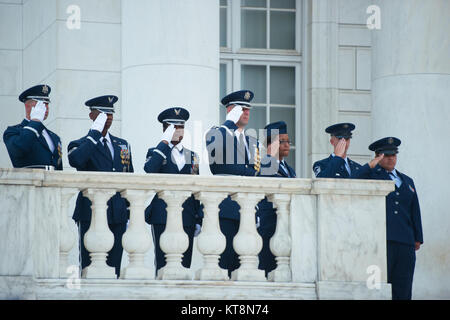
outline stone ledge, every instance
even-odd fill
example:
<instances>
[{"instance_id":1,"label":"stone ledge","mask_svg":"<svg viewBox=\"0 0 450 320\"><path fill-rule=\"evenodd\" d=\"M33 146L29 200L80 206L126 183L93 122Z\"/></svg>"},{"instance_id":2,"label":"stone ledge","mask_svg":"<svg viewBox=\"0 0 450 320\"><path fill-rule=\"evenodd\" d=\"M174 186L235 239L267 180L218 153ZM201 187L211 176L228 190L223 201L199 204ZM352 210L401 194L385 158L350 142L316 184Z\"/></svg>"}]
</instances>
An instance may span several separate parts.
<instances>
[{"instance_id":1,"label":"stone ledge","mask_svg":"<svg viewBox=\"0 0 450 320\"><path fill-rule=\"evenodd\" d=\"M391 285L388 283L380 283L379 289L368 289L366 282L349 282L319 281L317 284L317 298L320 300L385 300L391 300Z\"/></svg>"},{"instance_id":2,"label":"stone ledge","mask_svg":"<svg viewBox=\"0 0 450 320\"><path fill-rule=\"evenodd\" d=\"M316 287L314 283L283 283L261 282L214 281L142 280L92 280L80 279L78 284L76 279L33 279L29 277L12 277L0 276L1 299L31 299L44 300L48 299L69 300L120 300L124 299L129 300L226 300L276 300L280 299L287 300L316 300ZM72 289L67 288L66 283L71 283ZM75 288L79 283L79 289Z\"/></svg>"}]
</instances>

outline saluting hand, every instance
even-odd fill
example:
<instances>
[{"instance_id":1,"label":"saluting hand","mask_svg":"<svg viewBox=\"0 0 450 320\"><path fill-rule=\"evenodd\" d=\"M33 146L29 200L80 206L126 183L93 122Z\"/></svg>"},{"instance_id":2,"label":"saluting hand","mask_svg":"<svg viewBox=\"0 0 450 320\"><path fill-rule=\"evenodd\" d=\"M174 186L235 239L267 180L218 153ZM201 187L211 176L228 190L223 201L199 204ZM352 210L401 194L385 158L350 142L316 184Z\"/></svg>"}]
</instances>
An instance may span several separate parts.
<instances>
[{"instance_id":1,"label":"saluting hand","mask_svg":"<svg viewBox=\"0 0 450 320\"><path fill-rule=\"evenodd\" d=\"M97 117L93 123L91 127L92 130L96 130L100 132L102 132L104 128L107 119L107 115L105 113L101 112L100 112Z\"/></svg>"},{"instance_id":2,"label":"saluting hand","mask_svg":"<svg viewBox=\"0 0 450 320\"><path fill-rule=\"evenodd\" d=\"M242 114L243 114L243 110L241 106L239 105L237 105L227 114L226 119L226 120L230 120L234 122L236 125L239 120Z\"/></svg>"},{"instance_id":3,"label":"saluting hand","mask_svg":"<svg viewBox=\"0 0 450 320\"><path fill-rule=\"evenodd\" d=\"M38 121L41 122L44 120L46 111L46 107L43 101L38 101L34 107L32 109L30 115L30 119L34 121Z\"/></svg>"},{"instance_id":4,"label":"saluting hand","mask_svg":"<svg viewBox=\"0 0 450 320\"><path fill-rule=\"evenodd\" d=\"M369 167L373 169L384 157L384 154L380 154L369 162Z\"/></svg>"},{"instance_id":5,"label":"saluting hand","mask_svg":"<svg viewBox=\"0 0 450 320\"><path fill-rule=\"evenodd\" d=\"M339 157L344 158L345 152L346 154L346 140L343 138L338 141L338 142L334 147L334 154Z\"/></svg>"}]
</instances>

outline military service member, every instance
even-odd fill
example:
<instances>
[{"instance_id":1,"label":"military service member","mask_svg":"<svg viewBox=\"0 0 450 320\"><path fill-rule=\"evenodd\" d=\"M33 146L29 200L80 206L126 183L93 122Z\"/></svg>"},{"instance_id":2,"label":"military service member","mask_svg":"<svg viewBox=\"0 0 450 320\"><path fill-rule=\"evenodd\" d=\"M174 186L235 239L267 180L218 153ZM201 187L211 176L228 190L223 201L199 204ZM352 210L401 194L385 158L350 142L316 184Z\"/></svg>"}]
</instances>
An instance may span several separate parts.
<instances>
[{"instance_id":1,"label":"military service member","mask_svg":"<svg viewBox=\"0 0 450 320\"><path fill-rule=\"evenodd\" d=\"M412 285L416 258L415 251L418 250L423 242L423 234L422 230L420 208L416 189L413 179L396 169L398 147L401 143L400 139L393 137L388 137L372 142L368 149L375 152L375 158L369 163L365 165L359 170L357 178L362 178L378 180L393 180L395 183L395 190L386 196L386 221L388 282L392 284L392 299L410 300L412 293Z\"/></svg>"},{"instance_id":2,"label":"military service member","mask_svg":"<svg viewBox=\"0 0 450 320\"><path fill-rule=\"evenodd\" d=\"M255 138L245 134L244 129L248 123L250 115L250 111L252 107L250 103L254 96L253 92L246 90L240 90L232 93L224 97L221 101L223 105L227 110L226 120L222 126L213 128L207 132L206 138L206 142L209 158L209 163L212 174L218 175L258 176L260 171L260 146L259 141ZM233 238L238 232L240 220L239 205L228 196L219 206L219 219L221 231L226 236L226 248L220 257L219 264L221 268L227 269L229 274L240 266L238 256L233 247Z\"/></svg>"},{"instance_id":3,"label":"military service member","mask_svg":"<svg viewBox=\"0 0 450 320\"><path fill-rule=\"evenodd\" d=\"M49 96L51 90L50 86L44 84L35 86L26 90L19 96L19 100L25 105L25 119L18 125L8 127L4 132L3 139L8 151L12 164L14 168L46 168L59 170L63 170L62 157L62 150L61 141L58 135L49 130L42 122L48 118L50 101Z\"/></svg>"},{"instance_id":4,"label":"military service member","mask_svg":"<svg viewBox=\"0 0 450 320\"><path fill-rule=\"evenodd\" d=\"M113 136L108 131L112 124L114 111L114 105L118 100L117 96L110 95L98 97L88 100L85 104L90 110L89 116L93 123L87 135L78 140L72 141L68 147L68 156L70 165L80 171L125 172L133 172L133 168L130 147L126 140ZM114 268L118 278L120 275L120 267L123 249L122 244L122 236L126 230L126 225L129 218L128 201L117 192L108 202L107 217L109 227L114 235L114 243L113 248L109 251L107 259L107 264ZM82 268L88 266L91 262L89 254L84 245L84 234L88 231L91 221L91 201L80 193L77 199L73 218L79 227L80 235L80 251Z\"/></svg>"},{"instance_id":5,"label":"military service member","mask_svg":"<svg viewBox=\"0 0 450 320\"><path fill-rule=\"evenodd\" d=\"M284 121L281 121L268 124L264 129L266 130L266 138L267 156L276 158L278 165L277 171L268 174L264 172L263 168L272 162L262 159L262 172L261 176L266 176L290 178L295 178L296 174L294 169L288 165L285 159L289 156L290 148L290 142L287 130L287 126ZM256 214L259 221L258 233L262 236L263 246L259 254L259 269L265 270L265 275L276 268L276 260L270 249L270 240L275 232L277 220L276 209L273 208L273 204L268 201L266 196L258 205L258 210Z\"/></svg>"},{"instance_id":6,"label":"military service member","mask_svg":"<svg viewBox=\"0 0 450 320\"><path fill-rule=\"evenodd\" d=\"M325 131L331 135L330 142L334 149L334 153L329 156L329 157L314 163L313 170L317 178L351 178L352 174L356 174L359 169L360 169L361 165L354 161L350 160L347 156L347 152L350 145L350 140L352 137L352 132L355 128L355 125L351 123L340 123L327 127Z\"/></svg>"},{"instance_id":7,"label":"military service member","mask_svg":"<svg viewBox=\"0 0 450 320\"><path fill-rule=\"evenodd\" d=\"M158 119L163 125L163 132L160 143L154 148L150 148L147 153L147 159L144 168L145 172L150 173L181 174L199 174L199 163L197 154L183 146L184 126L189 117L189 113L186 109L179 107L173 107L165 110L159 114ZM167 217L166 206L165 202L156 195L145 212L146 222L152 225L152 231L154 236L155 246L156 271L165 266L166 262L164 253L160 247L160 238L165 229ZM183 204L182 218L184 230L188 236L189 240L189 247L183 255L182 262L183 267L189 268L191 263L194 233L200 226L203 213L200 203L192 194Z\"/></svg>"}]
</instances>

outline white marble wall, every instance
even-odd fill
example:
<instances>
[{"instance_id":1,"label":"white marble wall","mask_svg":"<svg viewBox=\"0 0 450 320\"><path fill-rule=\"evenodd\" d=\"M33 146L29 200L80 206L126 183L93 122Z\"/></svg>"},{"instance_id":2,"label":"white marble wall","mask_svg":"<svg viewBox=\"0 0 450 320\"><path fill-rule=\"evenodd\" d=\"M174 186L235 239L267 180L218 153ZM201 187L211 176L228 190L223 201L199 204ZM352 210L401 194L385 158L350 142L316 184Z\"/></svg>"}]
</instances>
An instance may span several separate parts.
<instances>
[{"instance_id":1,"label":"white marble wall","mask_svg":"<svg viewBox=\"0 0 450 320\"><path fill-rule=\"evenodd\" d=\"M123 0L122 5L122 60L123 118L122 133L125 138L129 137L132 148L134 165L136 172L142 172L148 148L156 146L160 141L163 126L157 120L158 114L164 109L175 106L182 106L190 111L190 118L186 125L184 142L187 147L202 154L203 132L217 124L219 113L217 106L219 99L219 1L201 0L174 0L170 1L160 0L149 1L143 0L132 1ZM209 166L203 161L200 168L201 175L209 173ZM150 30L147 32L135 32L138 30Z\"/></svg>"},{"instance_id":2,"label":"white marble wall","mask_svg":"<svg viewBox=\"0 0 450 320\"><path fill-rule=\"evenodd\" d=\"M24 114L24 110L17 98L21 91L22 87L22 45L21 41L22 37L22 0L0 1L0 110L1 114L0 125L0 133L2 135L7 126L19 123ZM0 167L12 167L3 139L1 137L0 150Z\"/></svg>"},{"instance_id":3,"label":"white marble wall","mask_svg":"<svg viewBox=\"0 0 450 320\"><path fill-rule=\"evenodd\" d=\"M366 27L366 22L368 15L365 10L371 5L371 0L364 0L350 1L340 0L337 9L339 13L338 24L338 86L339 90L338 107L338 122L350 122L356 125L349 151L349 156L356 161L364 164L369 158L369 154L368 145L372 142L371 129L371 37L370 30Z\"/></svg>"},{"instance_id":4,"label":"white marble wall","mask_svg":"<svg viewBox=\"0 0 450 320\"><path fill-rule=\"evenodd\" d=\"M409 1L407 6L401 1L374 1L381 8L382 20L381 29L373 32L373 66L372 70L373 108L373 138L377 139L387 136L396 136L402 140L399 150L397 168L414 179L421 207L424 241L422 248L418 251L413 288L413 298L422 299L450 299L450 250L446 244L449 238L450 218L447 211L450 205L448 181L450 170L448 166L443 164L450 156L447 146L450 135L448 131L448 119L450 119L450 42L447 30L450 30L450 3L444 0L420 1Z\"/></svg>"},{"instance_id":5,"label":"white marble wall","mask_svg":"<svg viewBox=\"0 0 450 320\"><path fill-rule=\"evenodd\" d=\"M339 122L353 122L356 126L349 151L349 157L364 164L369 158L368 145L372 142L371 127L371 38L370 30L366 27L366 9L370 4L370 0L346 1L321 0L308 2L311 11L310 20L307 26L307 34L309 38L309 51L310 82L306 88L311 103L305 107L310 109L309 113L311 122L310 137L310 159L311 163L329 156L333 150L329 142L329 135L324 131L327 126Z\"/></svg>"},{"instance_id":6,"label":"white marble wall","mask_svg":"<svg viewBox=\"0 0 450 320\"><path fill-rule=\"evenodd\" d=\"M91 122L88 117L88 108L84 106L84 102L93 97L106 94L114 94L120 97L116 107L115 119L111 130L113 134L120 135L121 121L120 47L121 43L120 22L121 7L120 0L96 1L61 1L51 0L39 1L27 0L22 5L24 34L22 42L23 54L23 90L38 83L46 83L52 86L50 111L50 115L45 124L62 138L63 150L63 166L70 170L67 157L67 146L70 141L77 139L86 134L90 127ZM72 29L68 27L67 22L72 15L68 6L77 6L80 11L80 29Z\"/></svg>"}]
</instances>

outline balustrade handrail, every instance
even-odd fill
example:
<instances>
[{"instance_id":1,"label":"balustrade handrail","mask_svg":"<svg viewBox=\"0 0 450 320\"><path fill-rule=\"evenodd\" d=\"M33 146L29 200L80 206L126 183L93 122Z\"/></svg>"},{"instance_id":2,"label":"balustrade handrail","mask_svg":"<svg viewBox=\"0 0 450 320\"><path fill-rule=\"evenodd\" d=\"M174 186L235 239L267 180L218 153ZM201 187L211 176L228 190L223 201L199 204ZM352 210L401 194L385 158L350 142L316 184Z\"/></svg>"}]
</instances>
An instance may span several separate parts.
<instances>
[{"instance_id":1,"label":"balustrade handrail","mask_svg":"<svg viewBox=\"0 0 450 320\"><path fill-rule=\"evenodd\" d=\"M385 195L392 191L393 183L388 182L374 184L374 180L357 180L322 178L317 179L303 178L296 178L290 179L270 177L220 176L205 176L162 174L114 173L110 172L95 172L81 171L77 172L57 171L45 171L37 169L6 169L0 168L0 183L32 185L46 187L55 187L78 188L82 189L93 188L124 190L128 189L143 190L152 190L189 191L193 192L208 191L235 193L242 192L273 194L277 193L286 194L317 194L322 193L372 195Z\"/></svg>"}]
</instances>

